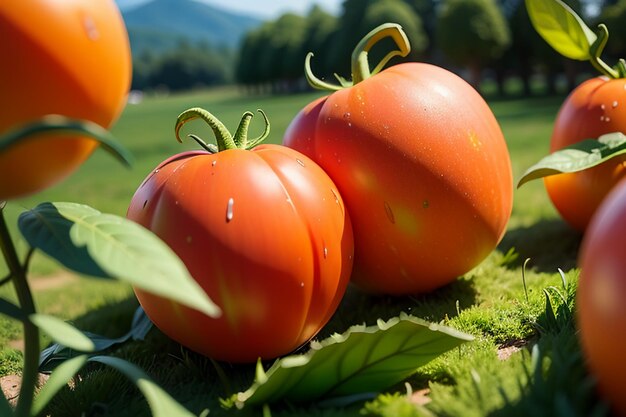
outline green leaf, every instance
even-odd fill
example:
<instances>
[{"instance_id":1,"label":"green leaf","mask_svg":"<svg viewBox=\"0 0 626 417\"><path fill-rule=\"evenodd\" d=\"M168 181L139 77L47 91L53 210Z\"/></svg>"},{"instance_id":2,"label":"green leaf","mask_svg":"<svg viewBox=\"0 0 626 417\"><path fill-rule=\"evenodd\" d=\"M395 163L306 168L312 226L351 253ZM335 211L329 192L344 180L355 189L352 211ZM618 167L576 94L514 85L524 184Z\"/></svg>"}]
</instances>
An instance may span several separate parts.
<instances>
[{"instance_id":1,"label":"green leaf","mask_svg":"<svg viewBox=\"0 0 626 417\"><path fill-rule=\"evenodd\" d=\"M419 368L438 356L468 341L474 340L471 336L447 327L429 323L417 318L403 314L386 322L380 321L375 327L353 326L343 334L336 334L320 342L312 342L310 351L304 354L285 357L276 361L266 373L259 362L255 381L247 391L236 394L230 399L224 400L224 404L241 408L245 405L262 405L282 400L295 401L309 401L325 398L345 396L382 390L400 382L414 373Z\"/></svg>"},{"instance_id":2,"label":"green leaf","mask_svg":"<svg viewBox=\"0 0 626 417\"><path fill-rule=\"evenodd\" d=\"M76 350L87 352L93 351L95 347L94 343L78 329L58 318L50 315L42 314L31 314L29 317L30 321L47 334L55 341Z\"/></svg>"},{"instance_id":3,"label":"green leaf","mask_svg":"<svg viewBox=\"0 0 626 417\"><path fill-rule=\"evenodd\" d=\"M531 22L535 29L547 43L559 53L568 58L584 61L590 59L590 46L596 41L596 35L571 8L560 0L525 0L527 9Z\"/></svg>"},{"instance_id":4,"label":"green leaf","mask_svg":"<svg viewBox=\"0 0 626 417\"><path fill-rule=\"evenodd\" d=\"M89 332L82 332L94 343L94 348L91 353L100 353L110 348L124 343L130 340L143 340L153 325L145 313L142 307L138 307L136 311L131 325L131 329L124 335L118 338L110 338ZM73 349L57 343L48 347L41 352L39 364L39 372L50 372L65 361L81 354Z\"/></svg>"},{"instance_id":5,"label":"green leaf","mask_svg":"<svg viewBox=\"0 0 626 417\"><path fill-rule=\"evenodd\" d=\"M42 251L76 272L98 277L119 279L148 292L168 298L198 310L212 317L217 317L222 313L191 276L183 263L173 251L153 233L134 222L119 216L104 214L88 206L72 203L42 203L32 210L22 213L18 221L20 231L31 246Z\"/></svg>"},{"instance_id":6,"label":"green leaf","mask_svg":"<svg viewBox=\"0 0 626 417\"><path fill-rule=\"evenodd\" d=\"M548 176L563 173L570 173L577 172L594 167L626 153L626 135L620 132L616 132L601 136L597 139L589 139L579 142L555 152L545 157L526 171L518 182L518 188L527 182Z\"/></svg>"},{"instance_id":7,"label":"green leaf","mask_svg":"<svg viewBox=\"0 0 626 417\"><path fill-rule=\"evenodd\" d=\"M24 321L25 317L24 313L20 307L3 298L0 298L0 313L19 321Z\"/></svg>"},{"instance_id":8,"label":"green leaf","mask_svg":"<svg viewBox=\"0 0 626 417\"><path fill-rule=\"evenodd\" d=\"M79 135L88 137L99 142L100 146L125 165L130 166L133 159L131 155L115 138L111 133L99 125L95 123L85 120L77 120L58 115L47 115L26 125L17 127L0 137L0 153L21 142L36 139L41 139L42 135L52 136L65 135Z\"/></svg>"},{"instance_id":9,"label":"green leaf","mask_svg":"<svg viewBox=\"0 0 626 417\"><path fill-rule=\"evenodd\" d=\"M118 358L106 356L96 356L89 359L89 361L98 362L112 367L119 371L132 381L139 389L145 397L152 411L154 417L193 417L195 416L177 402L155 383L140 369L136 366L128 362Z\"/></svg>"},{"instance_id":10,"label":"green leaf","mask_svg":"<svg viewBox=\"0 0 626 417\"><path fill-rule=\"evenodd\" d=\"M49 402L71 379L83 366L87 360L87 355L82 355L66 361L59 365L44 385L35 399L31 415L35 416L41 413Z\"/></svg>"}]
</instances>

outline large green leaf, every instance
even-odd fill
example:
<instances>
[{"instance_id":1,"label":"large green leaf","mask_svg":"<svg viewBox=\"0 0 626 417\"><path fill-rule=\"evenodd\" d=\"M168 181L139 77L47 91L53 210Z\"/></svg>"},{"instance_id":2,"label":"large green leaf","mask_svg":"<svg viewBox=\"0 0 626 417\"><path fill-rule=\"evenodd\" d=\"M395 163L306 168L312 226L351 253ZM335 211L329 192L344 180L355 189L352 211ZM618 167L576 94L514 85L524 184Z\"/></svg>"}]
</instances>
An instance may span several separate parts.
<instances>
[{"instance_id":1,"label":"large green leaf","mask_svg":"<svg viewBox=\"0 0 626 417\"><path fill-rule=\"evenodd\" d=\"M428 323L420 319L403 314L386 322L381 321L375 326L354 326L343 334L336 334L320 342L312 342L310 351L304 354L285 357L275 362L266 373L258 363L255 381L249 389L225 400L225 404L240 407L247 405L263 405L281 400L296 401L307 401L383 390L403 380L413 374L419 368L438 356L468 341L473 341L473 337L444 326Z\"/></svg>"},{"instance_id":2,"label":"large green leaf","mask_svg":"<svg viewBox=\"0 0 626 417\"><path fill-rule=\"evenodd\" d=\"M0 391L0 416L6 417L10 417L14 415L13 409L9 402L9 401Z\"/></svg>"},{"instance_id":3,"label":"large green leaf","mask_svg":"<svg viewBox=\"0 0 626 417\"><path fill-rule=\"evenodd\" d=\"M85 120L77 120L57 115L48 115L22 126L19 126L0 137L0 153L22 142L35 139L41 139L42 136L70 135L79 135L88 137L99 142L100 146L125 165L130 166L132 159L131 154L121 145L117 141L110 132L95 123Z\"/></svg>"},{"instance_id":4,"label":"large green leaf","mask_svg":"<svg viewBox=\"0 0 626 417\"><path fill-rule=\"evenodd\" d=\"M39 249L60 262L65 266L77 272L98 277L113 278L125 281L141 289L173 300L217 318L221 313L219 307L213 303L191 276L182 262L172 250L153 233L134 222L119 216L104 214L88 206L72 203L43 203L32 209L21 214L18 223L20 231L32 248Z\"/></svg>"},{"instance_id":5,"label":"large green leaf","mask_svg":"<svg viewBox=\"0 0 626 417\"><path fill-rule=\"evenodd\" d=\"M35 399L31 415L36 416L40 414L49 402L69 381L82 367L87 362L87 355L82 355L66 361L59 365L55 371L50 376Z\"/></svg>"},{"instance_id":6,"label":"large green leaf","mask_svg":"<svg viewBox=\"0 0 626 417\"><path fill-rule=\"evenodd\" d=\"M563 173L570 173L577 172L594 167L626 153L626 135L620 132L616 132L600 136L598 139L589 139L579 142L555 152L543 158L537 163L529 168L522 176L518 183L518 188L529 181L552 175Z\"/></svg>"},{"instance_id":7,"label":"large green leaf","mask_svg":"<svg viewBox=\"0 0 626 417\"><path fill-rule=\"evenodd\" d=\"M55 341L78 351L89 352L94 350L95 346L93 342L79 330L73 326L54 316L43 314L32 314L28 317L30 321L47 334Z\"/></svg>"},{"instance_id":8,"label":"large green leaf","mask_svg":"<svg viewBox=\"0 0 626 417\"><path fill-rule=\"evenodd\" d=\"M152 411L153 417L193 417L195 416L177 402L155 383L140 369L136 366L128 362L118 358L106 356L96 356L88 359L89 361L98 362L112 367L119 371L132 381L139 389L145 397Z\"/></svg>"},{"instance_id":9,"label":"large green leaf","mask_svg":"<svg viewBox=\"0 0 626 417\"><path fill-rule=\"evenodd\" d=\"M138 307L133 318L130 330L125 334L117 338L110 338L89 332L83 332L84 335L90 339L95 348L90 353L101 353L110 348L124 343L130 340L143 340L153 325L141 307ZM67 360L80 355L80 352L59 343L55 343L43 350L40 355L39 372L50 372L58 366Z\"/></svg>"},{"instance_id":10,"label":"large green leaf","mask_svg":"<svg viewBox=\"0 0 626 417\"><path fill-rule=\"evenodd\" d=\"M590 60L590 47L595 41L597 37L594 33L571 8L560 0L525 0L527 10L533 25L536 30L549 45L562 55L569 58L577 60Z\"/></svg>"}]
</instances>

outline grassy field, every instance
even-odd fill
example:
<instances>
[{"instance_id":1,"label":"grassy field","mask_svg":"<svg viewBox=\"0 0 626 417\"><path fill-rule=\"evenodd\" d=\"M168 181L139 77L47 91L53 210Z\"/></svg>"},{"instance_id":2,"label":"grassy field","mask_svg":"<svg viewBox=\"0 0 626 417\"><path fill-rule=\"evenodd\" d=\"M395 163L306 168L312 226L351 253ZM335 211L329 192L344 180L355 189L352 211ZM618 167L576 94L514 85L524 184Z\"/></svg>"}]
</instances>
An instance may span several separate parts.
<instances>
[{"instance_id":1,"label":"grassy field","mask_svg":"<svg viewBox=\"0 0 626 417\"><path fill-rule=\"evenodd\" d=\"M577 278L576 259L580 236L559 220L539 181L515 191L513 214L502 243L482 264L454 283L431 294L400 298L368 296L351 287L335 316L319 337L343 331L352 324L369 323L405 312L466 331L476 337L476 341L441 357L422 369L407 381L415 392L429 388L428 405L418 405L418 395L408 395L404 383L367 400L340 407L323 407L318 404L279 404L271 408L271 415L337 416L352 415L394 416L571 416L606 415L606 407L594 396L593 385L584 368L573 324L573 298ZM139 104L129 105L112 132L137 157L133 169L127 170L103 152L97 152L72 178L36 197L14 202L9 207L10 218L42 201L80 201L106 212L123 215L136 188L151 169L168 156L195 147L192 141L180 145L174 138L173 127L176 116L188 107L202 106L216 115L233 131L243 111L261 108L269 115L273 127L269 141L279 143L286 126L300 108L320 93L275 97L244 97L229 89L163 97L148 97ZM212 361L185 350L153 329L145 342L133 342L113 352L143 367L162 386L196 415L209 408L211 415L260 415L262 410L225 411L217 399L250 385L254 367L220 365L230 382L223 384ZM114 336L126 333L136 304L131 289L122 284L67 277L56 264L37 255L32 271L37 305L42 310L74 322L79 328ZM516 181L526 168L547 152L552 123L563 97L540 97L528 99L493 99L489 102L504 131L510 151ZM121 382L114 372L91 366L72 388L61 392L48 411L53 416L131 416L149 414L146 403L129 383ZM19 349L20 329L17 323L0 317L0 376L18 372L21 356ZM556 318L546 314L544 288L562 292L564 299L552 297ZM210 142L211 131L199 122L189 128ZM256 135L264 127L259 116L252 121L251 135ZM13 298L12 288L0 287L0 296ZM525 286L522 280L522 263L529 257ZM564 270L565 286L557 269Z\"/></svg>"}]
</instances>

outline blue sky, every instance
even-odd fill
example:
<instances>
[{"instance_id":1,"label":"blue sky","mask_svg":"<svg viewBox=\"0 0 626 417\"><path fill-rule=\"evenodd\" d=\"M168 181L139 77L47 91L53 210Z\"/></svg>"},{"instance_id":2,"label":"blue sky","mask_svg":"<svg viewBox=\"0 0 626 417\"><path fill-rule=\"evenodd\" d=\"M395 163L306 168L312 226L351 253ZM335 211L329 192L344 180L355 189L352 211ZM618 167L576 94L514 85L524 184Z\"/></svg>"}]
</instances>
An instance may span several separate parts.
<instances>
[{"instance_id":1,"label":"blue sky","mask_svg":"<svg viewBox=\"0 0 626 417\"><path fill-rule=\"evenodd\" d=\"M254 15L263 18L275 18L281 14L288 11L304 14L315 4L318 4L331 13L338 13L341 7L342 0L198 0L232 11ZM136 4L144 3L150 0L116 0L121 9Z\"/></svg>"}]
</instances>

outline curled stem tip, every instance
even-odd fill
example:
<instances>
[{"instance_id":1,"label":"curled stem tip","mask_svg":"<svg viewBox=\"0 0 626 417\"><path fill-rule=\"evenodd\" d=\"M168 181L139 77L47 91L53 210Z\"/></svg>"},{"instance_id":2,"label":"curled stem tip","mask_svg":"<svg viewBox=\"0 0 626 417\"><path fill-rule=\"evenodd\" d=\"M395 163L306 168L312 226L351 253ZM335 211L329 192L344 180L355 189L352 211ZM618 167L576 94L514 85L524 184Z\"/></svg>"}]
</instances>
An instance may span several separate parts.
<instances>
[{"instance_id":1,"label":"curled stem tip","mask_svg":"<svg viewBox=\"0 0 626 417\"><path fill-rule=\"evenodd\" d=\"M257 137L248 141L248 143L245 149L249 149L255 146L260 143L268 137L270 133L270 123L268 118L264 111L260 109L256 109L262 116L263 117L265 126L263 132Z\"/></svg>"},{"instance_id":2,"label":"curled stem tip","mask_svg":"<svg viewBox=\"0 0 626 417\"><path fill-rule=\"evenodd\" d=\"M312 87L325 90L334 91L350 87L380 72L389 61L394 57L398 56L405 57L410 53L410 43L405 33L400 25L393 23L385 23L374 29L362 38L353 51L351 59L352 77L351 82L335 74L335 76L339 82L339 85L326 82L316 77L311 70L311 59L314 55L310 51L305 58L305 75L307 80ZM370 70L368 55L371 48L381 40L388 37L391 38L395 43L398 49L388 52L385 56L376 66L373 70Z\"/></svg>"},{"instance_id":3,"label":"curled stem tip","mask_svg":"<svg viewBox=\"0 0 626 417\"><path fill-rule=\"evenodd\" d=\"M615 79L620 78L619 70L612 68L601 59L601 55L608 41L609 35L608 28L602 23L598 25L596 33L597 37L590 47L589 52L591 64L600 72L610 78Z\"/></svg>"}]
</instances>

